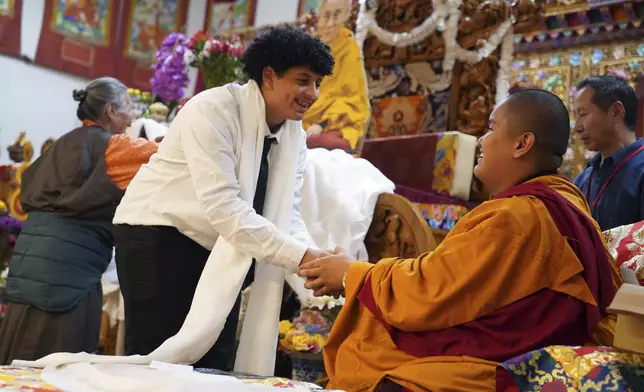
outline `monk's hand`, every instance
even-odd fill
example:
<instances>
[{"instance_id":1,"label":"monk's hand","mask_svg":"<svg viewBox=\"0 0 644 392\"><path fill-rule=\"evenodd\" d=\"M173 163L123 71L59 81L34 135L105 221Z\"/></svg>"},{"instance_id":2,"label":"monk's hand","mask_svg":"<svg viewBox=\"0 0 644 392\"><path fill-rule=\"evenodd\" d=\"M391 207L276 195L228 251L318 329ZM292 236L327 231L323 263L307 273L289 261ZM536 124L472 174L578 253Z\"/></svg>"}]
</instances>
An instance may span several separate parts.
<instances>
[{"instance_id":1,"label":"monk's hand","mask_svg":"<svg viewBox=\"0 0 644 392\"><path fill-rule=\"evenodd\" d=\"M343 282L345 274L351 263L355 262L355 259L346 253L339 253L317 259L308 263L300 265L298 274L307 280L305 287L314 291L314 295L318 297L328 295L334 296L344 292Z\"/></svg>"},{"instance_id":2,"label":"monk's hand","mask_svg":"<svg viewBox=\"0 0 644 392\"><path fill-rule=\"evenodd\" d=\"M328 256L332 254L337 254L344 253L344 249L340 248L341 247L337 247L332 251L331 252L325 251L311 250L311 249L308 250L301 262L300 265L305 264L309 262L319 258ZM313 278L311 278L307 280L313 280Z\"/></svg>"},{"instance_id":3,"label":"monk's hand","mask_svg":"<svg viewBox=\"0 0 644 392\"><path fill-rule=\"evenodd\" d=\"M323 129L319 124L312 124L306 131L307 137L316 136L320 135L322 133Z\"/></svg>"}]
</instances>

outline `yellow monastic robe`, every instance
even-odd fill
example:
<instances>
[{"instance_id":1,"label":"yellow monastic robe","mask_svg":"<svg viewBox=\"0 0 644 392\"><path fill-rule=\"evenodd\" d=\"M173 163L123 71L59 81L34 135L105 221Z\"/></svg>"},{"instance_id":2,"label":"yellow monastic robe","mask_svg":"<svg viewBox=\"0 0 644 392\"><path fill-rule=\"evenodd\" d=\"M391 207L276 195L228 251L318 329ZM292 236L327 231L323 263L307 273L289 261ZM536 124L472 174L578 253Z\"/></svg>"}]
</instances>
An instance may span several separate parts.
<instances>
[{"instance_id":1,"label":"yellow monastic robe","mask_svg":"<svg viewBox=\"0 0 644 392\"><path fill-rule=\"evenodd\" d=\"M580 300L581 306L597 304L582 274L585 269L565 237L561 235L545 205L536 197L518 196L487 201L462 218L437 249L416 259L385 259L374 265L360 262L351 265L346 275L346 302L333 327L324 354L326 370L329 377L327 388L351 391L373 391L385 377L412 391L494 391L497 362L464 356L434 356L418 357L407 354L396 346L381 321L356 298L368 277L375 303L385 322L401 331L417 332L426 331L452 331L468 323L476 325L493 312L503 309L546 289L552 290L553 295L567 294L574 301ZM542 182L571 202L590 218L589 208L580 191L569 182L556 176L545 176L532 180ZM614 318L608 315L595 329L593 339L597 344L611 345L614 331ZM608 286L617 289L622 282L616 268L611 262ZM477 346L480 342L472 339L464 344Z\"/></svg>"},{"instance_id":2,"label":"yellow monastic robe","mask_svg":"<svg viewBox=\"0 0 644 392\"><path fill-rule=\"evenodd\" d=\"M344 27L339 30L338 36L331 46L331 52L335 61L333 74L325 78L321 83L318 100L306 111L303 121L304 130L314 124L324 125L324 132L339 131L348 142L351 151L356 150L359 140L364 136L370 113L365 71L361 51L351 31Z\"/></svg>"}]
</instances>

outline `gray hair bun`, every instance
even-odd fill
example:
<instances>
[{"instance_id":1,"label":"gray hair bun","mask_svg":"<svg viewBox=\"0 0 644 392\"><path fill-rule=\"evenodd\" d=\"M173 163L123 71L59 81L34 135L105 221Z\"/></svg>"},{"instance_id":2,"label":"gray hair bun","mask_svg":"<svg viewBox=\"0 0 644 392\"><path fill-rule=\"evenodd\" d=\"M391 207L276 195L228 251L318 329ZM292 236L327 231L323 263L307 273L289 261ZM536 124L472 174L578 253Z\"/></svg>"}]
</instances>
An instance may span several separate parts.
<instances>
[{"instance_id":1,"label":"gray hair bun","mask_svg":"<svg viewBox=\"0 0 644 392\"><path fill-rule=\"evenodd\" d=\"M76 90L77 89L73 90L73 99L78 102L83 102L85 99L87 95L87 90L84 89Z\"/></svg>"}]
</instances>

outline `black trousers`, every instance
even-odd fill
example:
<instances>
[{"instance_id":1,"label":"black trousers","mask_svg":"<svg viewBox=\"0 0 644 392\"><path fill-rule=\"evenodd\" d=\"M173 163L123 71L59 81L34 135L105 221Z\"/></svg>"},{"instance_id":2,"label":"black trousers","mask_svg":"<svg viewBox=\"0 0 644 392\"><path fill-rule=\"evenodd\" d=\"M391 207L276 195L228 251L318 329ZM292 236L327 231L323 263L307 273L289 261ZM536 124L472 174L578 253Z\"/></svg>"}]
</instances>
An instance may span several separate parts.
<instances>
[{"instance_id":1,"label":"black trousers","mask_svg":"<svg viewBox=\"0 0 644 392\"><path fill-rule=\"evenodd\" d=\"M126 322L125 341L125 355L135 354L146 355L156 349L167 339L175 335L180 329L190 309L196 287L210 252L172 227L160 226L138 226L118 225L116 232L116 261L119 281L124 300ZM240 308L240 295L237 300L216 343L204 357L193 366L198 367L232 371L236 349L236 333Z\"/></svg>"}]
</instances>

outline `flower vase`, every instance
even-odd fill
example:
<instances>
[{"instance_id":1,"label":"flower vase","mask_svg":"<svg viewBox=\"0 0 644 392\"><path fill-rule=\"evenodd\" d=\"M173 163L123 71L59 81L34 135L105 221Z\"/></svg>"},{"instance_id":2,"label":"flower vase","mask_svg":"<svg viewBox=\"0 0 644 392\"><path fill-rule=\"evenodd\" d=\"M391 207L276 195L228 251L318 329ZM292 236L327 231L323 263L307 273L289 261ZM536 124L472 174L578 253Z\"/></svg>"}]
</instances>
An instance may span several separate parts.
<instances>
[{"instance_id":1,"label":"flower vase","mask_svg":"<svg viewBox=\"0 0 644 392\"><path fill-rule=\"evenodd\" d=\"M324 365L323 357L321 353L316 354L312 353L288 351L288 354L292 362L292 379L296 381L312 383L317 383L326 376Z\"/></svg>"}]
</instances>

